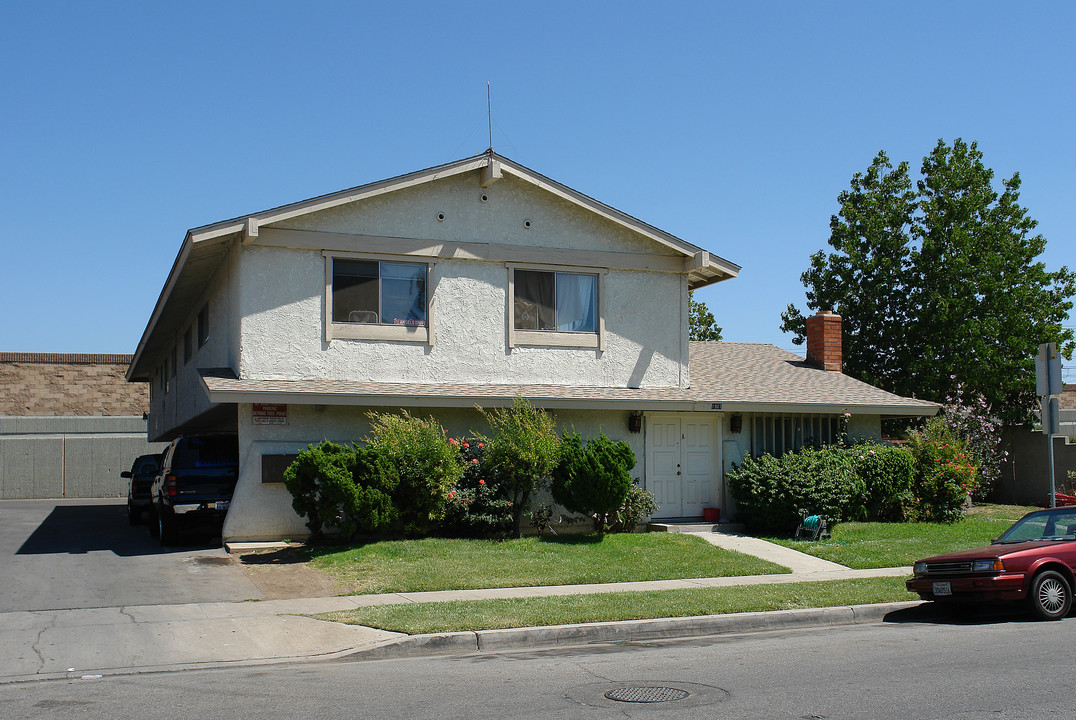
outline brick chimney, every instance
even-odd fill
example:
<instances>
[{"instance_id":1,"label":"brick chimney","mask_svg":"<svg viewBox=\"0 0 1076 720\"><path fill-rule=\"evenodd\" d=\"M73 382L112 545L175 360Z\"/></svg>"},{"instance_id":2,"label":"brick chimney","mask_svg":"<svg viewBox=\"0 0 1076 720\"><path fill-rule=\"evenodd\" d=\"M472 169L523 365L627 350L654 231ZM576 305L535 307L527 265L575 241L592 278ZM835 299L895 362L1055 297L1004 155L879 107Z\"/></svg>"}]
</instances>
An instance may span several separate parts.
<instances>
[{"instance_id":1,"label":"brick chimney","mask_svg":"<svg viewBox=\"0 0 1076 720\"><path fill-rule=\"evenodd\" d=\"M807 347L806 358L807 362L827 371L843 372L842 345L842 317L830 311L821 311L806 319L806 331Z\"/></svg>"}]
</instances>

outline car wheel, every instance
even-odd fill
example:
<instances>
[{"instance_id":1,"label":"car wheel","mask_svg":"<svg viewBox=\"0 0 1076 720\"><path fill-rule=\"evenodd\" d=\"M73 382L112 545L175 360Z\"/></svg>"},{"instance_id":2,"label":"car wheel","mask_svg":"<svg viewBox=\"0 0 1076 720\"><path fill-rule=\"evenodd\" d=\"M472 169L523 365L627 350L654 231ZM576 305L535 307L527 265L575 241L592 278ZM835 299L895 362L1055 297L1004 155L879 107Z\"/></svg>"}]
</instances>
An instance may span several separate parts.
<instances>
[{"instance_id":1,"label":"car wheel","mask_svg":"<svg viewBox=\"0 0 1076 720\"><path fill-rule=\"evenodd\" d=\"M177 524L178 522L174 515L162 509L158 513L158 531L160 544L163 546L170 546L176 544L178 532Z\"/></svg>"},{"instance_id":2,"label":"car wheel","mask_svg":"<svg viewBox=\"0 0 1076 720\"><path fill-rule=\"evenodd\" d=\"M1046 620L1057 620L1065 617L1070 611L1072 603L1072 591L1068 582L1063 575L1056 571L1048 570L1039 574L1033 579L1028 600L1033 614L1039 619Z\"/></svg>"}]
</instances>

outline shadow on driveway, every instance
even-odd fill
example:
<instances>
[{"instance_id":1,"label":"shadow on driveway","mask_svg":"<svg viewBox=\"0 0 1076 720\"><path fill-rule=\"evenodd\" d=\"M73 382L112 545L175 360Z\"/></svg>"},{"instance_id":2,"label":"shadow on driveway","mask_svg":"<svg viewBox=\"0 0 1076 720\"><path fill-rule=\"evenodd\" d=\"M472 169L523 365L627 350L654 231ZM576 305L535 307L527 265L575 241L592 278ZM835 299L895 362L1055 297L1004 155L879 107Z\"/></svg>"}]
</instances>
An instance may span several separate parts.
<instances>
[{"instance_id":1,"label":"shadow on driveway","mask_svg":"<svg viewBox=\"0 0 1076 720\"><path fill-rule=\"evenodd\" d=\"M214 538L192 534L184 537L182 547L163 547L150 535L146 526L130 526L127 521L125 504L98 504L93 505L57 505L22 544L16 552L17 555L62 554L83 554L96 551L110 551L119 556L125 557L160 554L197 549L220 547L219 536Z\"/></svg>"}]
</instances>

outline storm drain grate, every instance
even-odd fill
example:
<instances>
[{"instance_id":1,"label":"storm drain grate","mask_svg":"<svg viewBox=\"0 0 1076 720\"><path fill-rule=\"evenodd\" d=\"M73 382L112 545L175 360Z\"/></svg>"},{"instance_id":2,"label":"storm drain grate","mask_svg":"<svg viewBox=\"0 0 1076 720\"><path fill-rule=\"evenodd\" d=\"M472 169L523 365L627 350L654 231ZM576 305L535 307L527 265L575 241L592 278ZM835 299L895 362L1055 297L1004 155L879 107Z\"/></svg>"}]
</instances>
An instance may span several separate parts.
<instances>
[{"instance_id":1,"label":"storm drain grate","mask_svg":"<svg viewBox=\"0 0 1076 720\"><path fill-rule=\"evenodd\" d=\"M630 686L607 691L604 696L608 699L620 702L643 703L657 703L681 700L689 697L690 693L681 689L668 687Z\"/></svg>"}]
</instances>

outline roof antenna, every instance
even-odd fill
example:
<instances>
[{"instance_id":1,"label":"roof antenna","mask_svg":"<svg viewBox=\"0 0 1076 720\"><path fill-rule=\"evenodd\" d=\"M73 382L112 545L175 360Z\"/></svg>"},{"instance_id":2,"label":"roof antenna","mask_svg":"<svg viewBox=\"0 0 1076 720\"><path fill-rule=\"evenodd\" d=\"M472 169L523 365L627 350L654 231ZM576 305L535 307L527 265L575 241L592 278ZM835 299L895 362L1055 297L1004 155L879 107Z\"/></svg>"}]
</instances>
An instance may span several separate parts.
<instances>
[{"instance_id":1,"label":"roof antenna","mask_svg":"<svg viewBox=\"0 0 1076 720\"><path fill-rule=\"evenodd\" d=\"M489 137L489 152L493 153L492 123L491 94L490 84L487 80L487 105L488 115Z\"/></svg>"}]
</instances>

